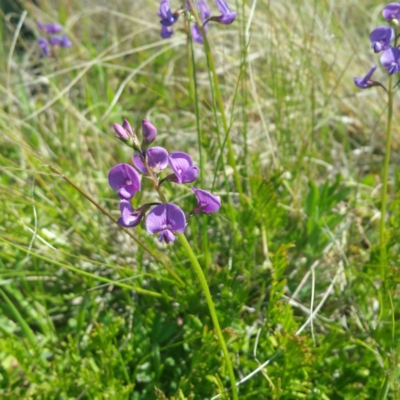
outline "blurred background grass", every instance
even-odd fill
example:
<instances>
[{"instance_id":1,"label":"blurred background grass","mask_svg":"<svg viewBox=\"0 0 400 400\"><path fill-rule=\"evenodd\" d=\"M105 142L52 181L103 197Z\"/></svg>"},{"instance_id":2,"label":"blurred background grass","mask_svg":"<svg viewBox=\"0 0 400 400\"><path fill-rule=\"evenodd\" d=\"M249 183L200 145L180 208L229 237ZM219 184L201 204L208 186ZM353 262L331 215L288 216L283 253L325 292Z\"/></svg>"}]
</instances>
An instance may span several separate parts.
<instances>
[{"instance_id":1,"label":"blurred background grass","mask_svg":"<svg viewBox=\"0 0 400 400\"><path fill-rule=\"evenodd\" d=\"M127 117L138 130L144 117L158 127L158 144L170 151L185 150L198 162L199 152L194 99L191 95L186 34L180 29L168 42L159 38L158 1L85 2L79 1L20 1L20 7L4 10L1 21L0 146L0 392L2 398L63 399L208 399L230 384L202 293L179 243L165 247L139 227L131 231L178 274L184 286L59 175L64 175L118 218L118 200L107 184L107 173L114 164L130 161L131 153L115 140L112 125ZM238 168L246 194L246 205L239 203L230 167L219 161L222 132L211 94L204 48L195 44L195 53L203 152L206 158L205 188L220 195L224 204L219 214L191 220L186 234L206 272L239 382L272 357L266 367L240 385L240 399L383 399L389 386L388 398L399 398L398 289L399 180L398 173L399 124L396 104L393 130L389 217L390 272L388 276L394 310L382 310L377 250L379 213L380 171L384 153L385 95L377 88L362 92L353 87L353 76L363 76L376 61L369 47L368 33L382 22L380 15L384 2L340 0L229 1L240 15L232 26L210 25L209 34L217 67ZM62 23L74 45L48 58L39 58L37 20ZM166 186L167 197L187 210L194 204L186 188ZM154 199L145 189L134 200L136 205ZM308 317L320 305L310 325ZM385 74L377 70L377 75L384 83Z\"/></svg>"}]
</instances>

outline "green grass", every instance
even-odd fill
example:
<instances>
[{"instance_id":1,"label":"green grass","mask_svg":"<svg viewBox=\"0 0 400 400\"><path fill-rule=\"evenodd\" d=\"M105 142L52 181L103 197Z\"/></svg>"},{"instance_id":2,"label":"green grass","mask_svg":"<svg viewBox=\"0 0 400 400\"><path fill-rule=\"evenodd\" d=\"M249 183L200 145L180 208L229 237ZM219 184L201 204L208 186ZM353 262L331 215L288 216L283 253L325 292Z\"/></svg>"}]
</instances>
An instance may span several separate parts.
<instances>
[{"instance_id":1,"label":"green grass","mask_svg":"<svg viewBox=\"0 0 400 400\"><path fill-rule=\"evenodd\" d=\"M206 276L239 386L239 399L400 399L399 257L400 213L398 164L400 143L398 93L395 93L386 229L388 261L385 284L381 282L379 235L381 176L385 147L386 95L377 88L359 92L352 83L353 76L362 76L376 61L367 38L372 27L383 24L380 14L383 5L368 1L230 1L231 8L239 11L238 21L229 26L210 24L209 37L228 125L235 165L244 193L240 197L228 154L226 137L203 47L194 44L196 86L187 37L182 29L169 41L159 39L158 2L119 1L105 8L74 0L53 2L41 0L41 10L26 0L23 27L30 27L37 37L36 20L61 22L75 44L51 58L40 59L34 38L25 31L15 32L21 14L4 15L0 21L0 397L6 399L210 399L230 387L229 375L202 290L182 244L161 245L141 227L131 229L129 235L111 220L119 217L118 199L107 183L108 170L117 163L129 162L132 152L115 139L112 124L127 117L139 132L142 118L150 120L158 129L157 145L188 152L202 167L202 188L220 195L223 203L220 213L190 219L185 234ZM165 184L165 196L188 211L196 205L188 187ZM156 200L148 180L142 180L142 191L133 198L133 205ZM384 81L386 75L380 69L375 78Z\"/></svg>"}]
</instances>

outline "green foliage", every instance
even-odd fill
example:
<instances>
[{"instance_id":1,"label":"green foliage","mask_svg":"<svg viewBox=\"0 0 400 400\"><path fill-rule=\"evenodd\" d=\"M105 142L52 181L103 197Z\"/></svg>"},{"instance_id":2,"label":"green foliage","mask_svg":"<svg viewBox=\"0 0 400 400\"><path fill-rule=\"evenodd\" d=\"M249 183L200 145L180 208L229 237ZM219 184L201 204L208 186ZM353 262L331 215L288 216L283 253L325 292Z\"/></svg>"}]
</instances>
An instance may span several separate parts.
<instances>
[{"instance_id":1,"label":"green foliage","mask_svg":"<svg viewBox=\"0 0 400 400\"><path fill-rule=\"evenodd\" d=\"M129 162L133 154L113 137L112 124L128 117L137 132L144 117L158 127L157 144L171 151L186 150L197 163L203 154L205 188L221 195L223 205L218 214L190 218L185 234L206 275L238 382L240 399L395 399L400 397L399 259L400 216L398 158L399 125L394 123L388 230L389 269L386 282L381 283L377 232L383 139L382 97L373 89L363 96L353 93L352 78L363 74L368 64L368 28L375 3L350 1L230 1L230 6L239 12L238 21L227 27L209 23L209 33L243 194L239 196L227 155L225 137L203 48L194 45L198 98L194 96L189 50L183 29L169 41L160 41L155 4L122 0L103 9L94 2L39 2L41 10L25 0L20 3L28 10L23 30L16 37L17 15L0 18L0 375L1 399L49 399L183 400L229 398L229 376L201 287L179 242L164 247L141 227L131 230L141 244L125 233L82 192L118 219L118 200L107 184L107 172L115 163ZM51 58L40 58L34 41L36 20L63 22L75 45ZM188 211L195 205L188 188L164 184L166 197ZM149 181L143 179L143 191L134 197L134 206L152 200ZM200 113L198 137L195 103ZM253 15L248 13L253 3L257 6ZM265 367L247 379L261 364Z\"/></svg>"}]
</instances>

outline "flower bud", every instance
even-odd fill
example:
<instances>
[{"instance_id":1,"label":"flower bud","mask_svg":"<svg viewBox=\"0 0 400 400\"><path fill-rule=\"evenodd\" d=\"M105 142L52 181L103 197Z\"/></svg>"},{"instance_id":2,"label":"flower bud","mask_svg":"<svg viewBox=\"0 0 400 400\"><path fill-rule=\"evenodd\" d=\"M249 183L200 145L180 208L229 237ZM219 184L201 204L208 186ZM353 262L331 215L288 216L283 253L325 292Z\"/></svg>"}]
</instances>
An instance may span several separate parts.
<instances>
[{"instance_id":1,"label":"flower bud","mask_svg":"<svg viewBox=\"0 0 400 400\"><path fill-rule=\"evenodd\" d=\"M150 122L146 120L142 120L142 137L143 135L142 143L142 147L145 149L154 141L157 135L157 130Z\"/></svg>"},{"instance_id":2,"label":"flower bud","mask_svg":"<svg viewBox=\"0 0 400 400\"><path fill-rule=\"evenodd\" d=\"M120 125L116 123L114 123L114 129L120 139L125 142L128 141L129 137L125 129Z\"/></svg>"},{"instance_id":3,"label":"flower bud","mask_svg":"<svg viewBox=\"0 0 400 400\"><path fill-rule=\"evenodd\" d=\"M132 128L129 122L125 119L124 118L122 126L119 124L115 123L114 125L114 129L118 136L121 141L122 141L132 148L137 151L141 151L140 145L138 141L137 137Z\"/></svg>"}]
</instances>

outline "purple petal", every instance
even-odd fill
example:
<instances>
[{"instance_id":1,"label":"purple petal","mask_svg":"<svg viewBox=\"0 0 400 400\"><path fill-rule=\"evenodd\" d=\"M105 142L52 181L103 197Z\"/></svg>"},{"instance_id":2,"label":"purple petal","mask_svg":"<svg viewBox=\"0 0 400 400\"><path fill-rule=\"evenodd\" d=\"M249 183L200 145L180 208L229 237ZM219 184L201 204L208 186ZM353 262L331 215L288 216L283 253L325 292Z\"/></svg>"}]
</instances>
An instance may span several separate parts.
<instances>
[{"instance_id":1,"label":"purple petal","mask_svg":"<svg viewBox=\"0 0 400 400\"><path fill-rule=\"evenodd\" d=\"M370 35L370 40L375 53L377 53L388 48L395 35L394 30L390 27L385 26L381 26L373 30Z\"/></svg>"},{"instance_id":2,"label":"purple petal","mask_svg":"<svg viewBox=\"0 0 400 400\"><path fill-rule=\"evenodd\" d=\"M127 164L118 164L110 170L108 177L108 181L111 188L118 191L118 194L122 197L126 199L132 198L135 193L140 189L140 176L133 167Z\"/></svg>"},{"instance_id":3,"label":"purple petal","mask_svg":"<svg viewBox=\"0 0 400 400\"><path fill-rule=\"evenodd\" d=\"M142 121L142 130L143 140L148 144L152 143L156 138L157 134L157 129L148 121L144 119Z\"/></svg>"},{"instance_id":4,"label":"purple petal","mask_svg":"<svg viewBox=\"0 0 400 400\"><path fill-rule=\"evenodd\" d=\"M57 23L53 23L43 24L42 22L38 22L37 24L38 28L48 34L56 34L62 31L62 27L61 25Z\"/></svg>"},{"instance_id":5,"label":"purple petal","mask_svg":"<svg viewBox=\"0 0 400 400\"><path fill-rule=\"evenodd\" d=\"M52 36L49 41L50 45L55 46L56 46L60 45L61 39L61 37L59 36Z\"/></svg>"},{"instance_id":6,"label":"purple petal","mask_svg":"<svg viewBox=\"0 0 400 400\"><path fill-rule=\"evenodd\" d=\"M236 19L237 13L231 11L226 1L224 0L216 0L216 4L218 8L221 13L221 16L217 17L210 18L214 21L224 24L230 24Z\"/></svg>"},{"instance_id":7,"label":"purple petal","mask_svg":"<svg viewBox=\"0 0 400 400\"><path fill-rule=\"evenodd\" d=\"M164 239L166 243L169 243L175 241L175 235L170 230L166 229L160 233L160 234L158 238L159 242L162 242Z\"/></svg>"},{"instance_id":8,"label":"purple petal","mask_svg":"<svg viewBox=\"0 0 400 400\"><path fill-rule=\"evenodd\" d=\"M118 220L118 224L125 227L133 227L137 226L140 222L142 218L143 215L140 213L135 214L134 211L135 212L129 200L121 199L120 202L120 206L121 216Z\"/></svg>"},{"instance_id":9,"label":"purple petal","mask_svg":"<svg viewBox=\"0 0 400 400\"><path fill-rule=\"evenodd\" d=\"M125 140L129 139L129 137L127 133L125 128L124 127L116 123L115 122L113 126L115 131L116 132L120 139Z\"/></svg>"},{"instance_id":10,"label":"purple petal","mask_svg":"<svg viewBox=\"0 0 400 400\"><path fill-rule=\"evenodd\" d=\"M168 27L163 25L161 28L160 36L165 39L170 38L173 34L174 33L171 27Z\"/></svg>"},{"instance_id":11,"label":"purple petal","mask_svg":"<svg viewBox=\"0 0 400 400\"><path fill-rule=\"evenodd\" d=\"M183 233L186 225L186 220L184 212L177 206L176 205L172 203L167 203L166 206L167 223L172 231Z\"/></svg>"},{"instance_id":12,"label":"purple petal","mask_svg":"<svg viewBox=\"0 0 400 400\"><path fill-rule=\"evenodd\" d=\"M164 148L157 146L151 148L146 151L147 161L150 167L157 173L166 168L168 165L169 160L168 153Z\"/></svg>"},{"instance_id":13,"label":"purple petal","mask_svg":"<svg viewBox=\"0 0 400 400\"><path fill-rule=\"evenodd\" d=\"M148 214L146 218L146 223L145 223L147 231L152 234L160 232L165 230L169 230L183 233L186 225L186 220L185 216L183 212L179 207L171 203L166 204L161 204L153 208Z\"/></svg>"},{"instance_id":14,"label":"purple petal","mask_svg":"<svg viewBox=\"0 0 400 400\"><path fill-rule=\"evenodd\" d=\"M194 25L193 23L191 34L192 32L192 37L194 41L200 44L203 44L203 38L199 26L195 23Z\"/></svg>"},{"instance_id":15,"label":"purple petal","mask_svg":"<svg viewBox=\"0 0 400 400\"><path fill-rule=\"evenodd\" d=\"M137 155L135 155L133 159L133 162L136 168L145 175L148 175L148 173L147 169L145 165L142 161L140 157Z\"/></svg>"},{"instance_id":16,"label":"purple petal","mask_svg":"<svg viewBox=\"0 0 400 400\"><path fill-rule=\"evenodd\" d=\"M206 0L198 0L197 3L200 13L200 15L202 22L206 21L210 16L211 15L211 11L208 6Z\"/></svg>"},{"instance_id":17,"label":"purple petal","mask_svg":"<svg viewBox=\"0 0 400 400\"><path fill-rule=\"evenodd\" d=\"M382 54L380 59L382 64L387 70L388 74L394 74L400 71L400 50L396 47L390 47L389 49L385 50Z\"/></svg>"},{"instance_id":18,"label":"purple petal","mask_svg":"<svg viewBox=\"0 0 400 400\"><path fill-rule=\"evenodd\" d=\"M358 77L354 78L354 82L356 86L362 89L365 89L370 87L376 85L376 82L371 80L371 78L373 74L377 68L377 65L376 65L372 67L366 75L365 77Z\"/></svg>"},{"instance_id":19,"label":"purple petal","mask_svg":"<svg viewBox=\"0 0 400 400\"><path fill-rule=\"evenodd\" d=\"M122 187L117 191L117 192L120 198L123 199L130 199L134 196L137 191L132 185L126 185Z\"/></svg>"},{"instance_id":20,"label":"purple petal","mask_svg":"<svg viewBox=\"0 0 400 400\"><path fill-rule=\"evenodd\" d=\"M400 17L400 3L396 2L392 3L390 3L385 6L382 12L383 17L389 22L393 19L399 19Z\"/></svg>"},{"instance_id":21,"label":"purple petal","mask_svg":"<svg viewBox=\"0 0 400 400\"><path fill-rule=\"evenodd\" d=\"M69 38L68 38L66 34L62 35L60 43L61 47L66 48L71 47L72 43Z\"/></svg>"},{"instance_id":22,"label":"purple petal","mask_svg":"<svg viewBox=\"0 0 400 400\"><path fill-rule=\"evenodd\" d=\"M129 122L125 119L123 119L123 122L122 127L125 131L126 132L132 137L136 136L135 135L133 130Z\"/></svg>"},{"instance_id":23,"label":"purple petal","mask_svg":"<svg viewBox=\"0 0 400 400\"><path fill-rule=\"evenodd\" d=\"M194 182L197 178L199 172L199 168L196 166L192 166L185 170L181 175L180 182L181 184Z\"/></svg>"},{"instance_id":24,"label":"purple petal","mask_svg":"<svg viewBox=\"0 0 400 400\"><path fill-rule=\"evenodd\" d=\"M181 152L175 152L170 154L169 159L170 165L176 176L177 176L178 180L182 173L184 171L193 165L193 162L191 158L187 153Z\"/></svg>"},{"instance_id":25,"label":"purple petal","mask_svg":"<svg viewBox=\"0 0 400 400\"><path fill-rule=\"evenodd\" d=\"M219 196L213 195L212 193L199 189L195 189L192 185L191 189L196 195L198 201L198 205L193 212L194 213L198 212L202 212L207 214L219 211L221 204L221 200Z\"/></svg>"},{"instance_id":26,"label":"purple petal","mask_svg":"<svg viewBox=\"0 0 400 400\"><path fill-rule=\"evenodd\" d=\"M49 43L47 39L43 37L42 37L38 39L38 44L39 46L42 50L42 54L47 57L50 56L50 48Z\"/></svg>"},{"instance_id":27,"label":"purple petal","mask_svg":"<svg viewBox=\"0 0 400 400\"><path fill-rule=\"evenodd\" d=\"M174 14L172 14L170 7L169 0L162 0L160 4L159 12L158 15L162 18L160 22L162 25L168 27L176 23L178 16Z\"/></svg>"},{"instance_id":28,"label":"purple petal","mask_svg":"<svg viewBox=\"0 0 400 400\"><path fill-rule=\"evenodd\" d=\"M151 234L154 234L159 232L166 228L167 221L166 204L162 204L153 208L148 214L146 218L146 222L145 223L147 231Z\"/></svg>"}]
</instances>

